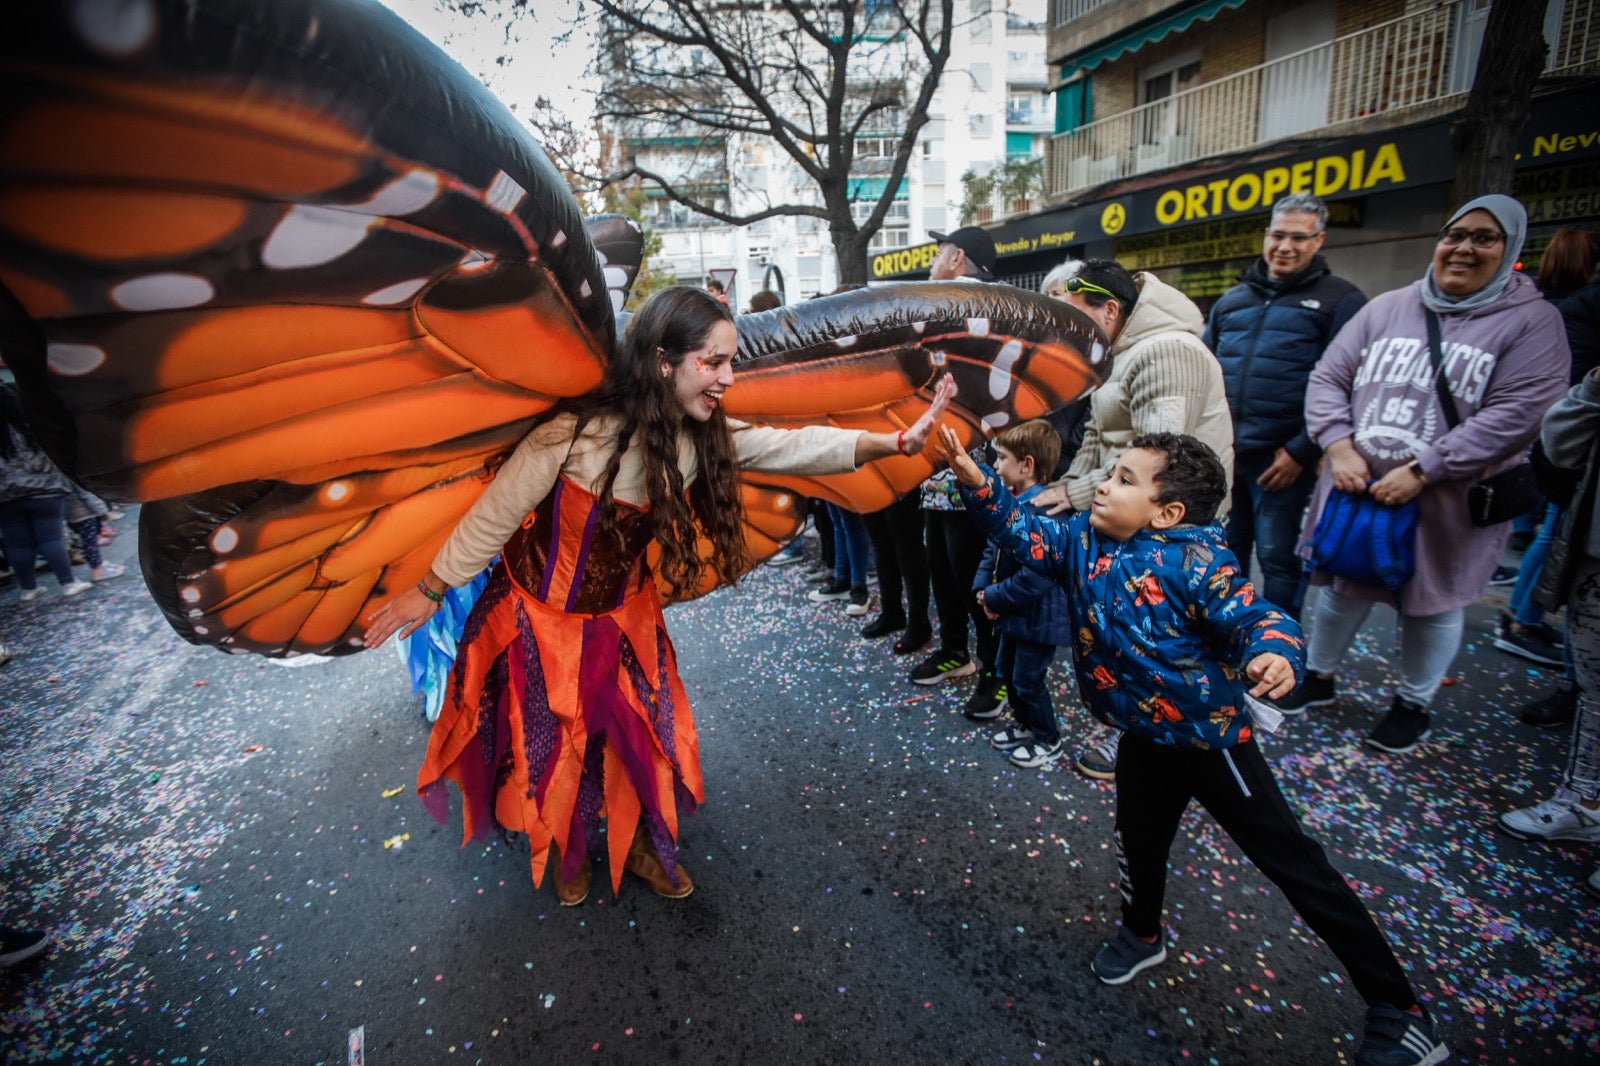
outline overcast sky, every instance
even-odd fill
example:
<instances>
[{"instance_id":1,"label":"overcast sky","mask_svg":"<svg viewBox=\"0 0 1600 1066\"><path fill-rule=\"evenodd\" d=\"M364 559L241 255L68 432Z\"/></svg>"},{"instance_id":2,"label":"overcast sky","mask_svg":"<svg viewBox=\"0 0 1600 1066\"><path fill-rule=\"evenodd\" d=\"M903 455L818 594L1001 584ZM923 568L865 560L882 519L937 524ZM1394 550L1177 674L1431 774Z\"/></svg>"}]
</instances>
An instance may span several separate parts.
<instances>
[{"instance_id":1,"label":"overcast sky","mask_svg":"<svg viewBox=\"0 0 1600 1066\"><path fill-rule=\"evenodd\" d=\"M458 12L444 10L438 0L381 0L429 39L440 46L522 117L526 119L541 94L580 128L588 124L593 111L593 84L584 77L592 42L588 23L577 25L578 0L538 0L508 28L508 19L496 13L500 6L495 0L484 0L490 13L469 19ZM495 61L501 56L511 56L511 62L502 66ZM565 44L551 40L561 34L571 37Z\"/></svg>"}]
</instances>

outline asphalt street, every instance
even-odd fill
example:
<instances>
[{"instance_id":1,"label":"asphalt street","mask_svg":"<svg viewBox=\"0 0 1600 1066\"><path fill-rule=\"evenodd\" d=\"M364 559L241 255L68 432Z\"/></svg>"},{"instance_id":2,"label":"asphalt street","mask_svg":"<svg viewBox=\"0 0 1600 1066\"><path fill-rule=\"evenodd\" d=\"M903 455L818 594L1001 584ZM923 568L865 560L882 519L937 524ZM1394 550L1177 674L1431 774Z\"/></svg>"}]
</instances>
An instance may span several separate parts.
<instances>
[{"instance_id":1,"label":"asphalt street","mask_svg":"<svg viewBox=\"0 0 1600 1066\"><path fill-rule=\"evenodd\" d=\"M0 591L0 636L18 655L0 674L0 913L6 923L47 926L57 943L42 960L0 972L0 1050L6 1063L351 1063L386 1064L566 1062L1028 1062L1126 1064L1352 1063L1364 1009L1334 958L1211 822L1192 808L1171 855L1168 962L1115 989L1093 980L1087 962L1115 928L1119 905L1110 840L1114 790L1070 769L1014 770L958 712L970 681L919 689L884 642L864 642L840 605L811 605L798 569L764 569L740 585L667 613L700 729L708 803L683 832L684 857L699 887L686 901L663 901L630 877L570 910L530 884L525 843L460 843L460 824L436 825L412 790L429 729L391 648L292 669L187 645L168 629L134 572L75 599L18 604L14 587ZM1434 737L1407 757L1376 756L1355 743L1392 693L1393 614L1377 611L1347 665L1339 705L1298 718L1264 745L1288 796L1378 917L1462 1063L1592 1063L1600 1059L1600 907L1579 889L1600 848L1527 844L1495 831L1495 815L1549 795L1567 737L1519 725L1513 711L1551 679L1489 644L1492 601L1471 611L1467 644L1438 703ZM1069 739L1089 733L1064 664L1052 674ZM110 557L133 563L133 515Z\"/></svg>"}]
</instances>

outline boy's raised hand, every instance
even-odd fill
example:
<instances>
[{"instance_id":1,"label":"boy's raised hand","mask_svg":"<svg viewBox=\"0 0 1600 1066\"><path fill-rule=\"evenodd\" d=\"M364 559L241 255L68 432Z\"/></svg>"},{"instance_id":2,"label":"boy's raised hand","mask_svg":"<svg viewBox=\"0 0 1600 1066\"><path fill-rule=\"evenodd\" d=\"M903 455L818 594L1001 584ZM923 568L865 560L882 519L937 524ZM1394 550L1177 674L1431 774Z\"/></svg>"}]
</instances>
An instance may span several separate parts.
<instances>
[{"instance_id":1,"label":"boy's raised hand","mask_svg":"<svg viewBox=\"0 0 1600 1066\"><path fill-rule=\"evenodd\" d=\"M957 433L948 426L941 426L938 431L938 446L936 454L949 464L959 481L970 488L976 488L985 484L981 470L966 452Z\"/></svg>"},{"instance_id":2,"label":"boy's raised hand","mask_svg":"<svg viewBox=\"0 0 1600 1066\"><path fill-rule=\"evenodd\" d=\"M1274 653L1263 653L1252 659L1246 667L1246 675L1257 684L1250 691L1250 695L1258 697L1278 698L1288 694L1295 686L1295 677L1292 665L1284 656Z\"/></svg>"}]
</instances>

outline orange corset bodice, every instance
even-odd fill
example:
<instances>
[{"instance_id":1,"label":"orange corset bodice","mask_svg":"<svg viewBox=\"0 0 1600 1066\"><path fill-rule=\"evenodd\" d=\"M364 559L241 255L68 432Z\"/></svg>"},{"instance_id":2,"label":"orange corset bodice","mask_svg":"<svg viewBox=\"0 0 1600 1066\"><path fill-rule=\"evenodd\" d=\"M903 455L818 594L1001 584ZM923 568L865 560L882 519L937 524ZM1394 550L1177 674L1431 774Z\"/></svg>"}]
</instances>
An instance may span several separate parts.
<instances>
[{"instance_id":1,"label":"orange corset bodice","mask_svg":"<svg viewBox=\"0 0 1600 1066\"><path fill-rule=\"evenodd\" d=\"M643 556L652 538L647 510L617 500L615 516L620 538L602 534L599 529L601 509L599 499L573 481L560 476L552 490L505 545L503 556L510 575L526 592L556 609L572 613L595 614L613 611L650 579Z\"/></svg>"}]
</instances>

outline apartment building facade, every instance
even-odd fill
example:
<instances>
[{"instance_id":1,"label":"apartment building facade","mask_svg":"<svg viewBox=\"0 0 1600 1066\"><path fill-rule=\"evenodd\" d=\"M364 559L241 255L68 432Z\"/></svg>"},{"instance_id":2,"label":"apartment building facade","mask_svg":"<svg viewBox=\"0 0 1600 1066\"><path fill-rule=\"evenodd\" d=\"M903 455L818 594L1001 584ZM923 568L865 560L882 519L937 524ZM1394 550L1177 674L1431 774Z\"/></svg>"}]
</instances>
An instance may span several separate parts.
<instances>
[{"instance_id":1,"label":"apartment building facade","mask_svg":"<svg viewBox=\"0 0 1600 1066\"><path fill-rule=\"evenodd\" d=\"M1131 268L1153 269L1203 303L1225 290L1256 255L1272 201L1287 191L1312 191L1328 200L1334 215L1325 255L1369 293L1399 286L1419 275L1446 211L1453 166L1448 126L1465 102L1480 53L1490 0L1051 0L1048 43L1056 124L1046 155L1044 209L1010 215L994 227L1004 278L1025 285L1068 256L1114 256ZM1549 0L1542 29L1551 49L1522 142L1517 191L1530 208L1532 230L1526 259L1533 262L1557 225L1600 224L1600 17L1589 0Z\"/></svg>"},{"instance_id":2,"label":"apartment building facade","mask_svg":"<svg viewBox=\"0 0 1600 1066\"><path fill-rule=\"evenodd\" d=\"M1034 158L1039 180L1020 195L982 197L981 216L990 220L1045 206L1043 158L1054 130L1054 105L1045 58L1048 0L956 0L950 58L907 172L893 191L889 213L869 250L872 259L905 259L907 250L925 244L928 230L949 230L961 224L963 202L970 198L961 181L964 173L987 174L1011 160ZM741 306L756 289L781 286L790 302L834 290L840 277L825 222L809 217L774 217L737 227L693 212L646 183L646 225L663 239L656 263L690 285L734 271L733 297ZM780 202L821 203L817 191L798 165L767 138L746 134L710 134L686 122L617 123L611 130L625 152L643 168L688 186L695 194L737 215ZM858 221L866 218L887 186L894 150L906 127L905 113L891 109L874 116L855 138L850 188ZM893 71L897 41L880 40L875 67L858 73L864 91L876 90Z\"/></svg>"}]
</instances>

